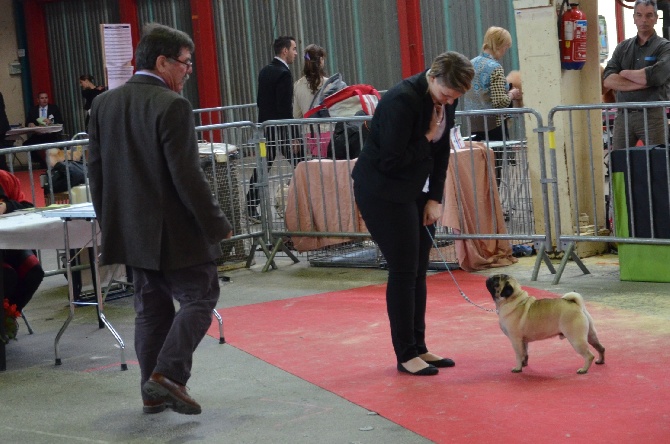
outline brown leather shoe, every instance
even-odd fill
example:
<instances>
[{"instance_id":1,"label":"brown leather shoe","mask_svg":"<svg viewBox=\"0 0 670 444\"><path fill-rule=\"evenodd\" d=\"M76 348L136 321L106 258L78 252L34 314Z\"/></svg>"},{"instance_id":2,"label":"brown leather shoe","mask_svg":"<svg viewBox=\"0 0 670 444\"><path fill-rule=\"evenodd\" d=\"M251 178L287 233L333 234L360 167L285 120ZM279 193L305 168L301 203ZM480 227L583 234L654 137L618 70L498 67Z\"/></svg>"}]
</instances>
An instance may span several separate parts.
<instances>
[{"instance_id":1,"label":"brown leather shoe","mask_svg":"<svg viewBox=\"0 0 670 444\"><path fill-rule=\"evenodd\" d=\"M156 400L143 400L143 413L150 414L154 414L162 412L167 408L167 404L165 399L158 399Z\"/></svg>"},{"instance_id":2,"label":"brown leather shoe","mask_svg":"<svg viewBox=\"0 0 670 444\"><path fill-rule=\"evenodd\" d=\"M172 408L175 412L188 415L193 414L200 414L202 410L200 405L192 398L188 394L185 386L177 383L159 373L153 373L143 387L144 392L153 398L165 398L168 402L172 401Z\"/></svg>"}]
</instances>

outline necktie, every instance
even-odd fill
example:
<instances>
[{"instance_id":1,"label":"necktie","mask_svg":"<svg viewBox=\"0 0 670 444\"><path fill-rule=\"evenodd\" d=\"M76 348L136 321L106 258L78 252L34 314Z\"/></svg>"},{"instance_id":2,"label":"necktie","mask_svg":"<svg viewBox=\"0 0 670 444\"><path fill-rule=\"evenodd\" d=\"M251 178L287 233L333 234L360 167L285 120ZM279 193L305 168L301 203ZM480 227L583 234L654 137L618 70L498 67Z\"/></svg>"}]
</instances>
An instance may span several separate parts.
<instances>
[{"instance_id":1,"label":"necktie","mask_svg":"<svg viewBox=\"0 0 670 444\"><path fill-rule=\"evenodd\" d=\"M45 108L41 108L41 116L42 118L46 118L47 117L46 113L47 109Z\"/></svg>"}]
</instances>

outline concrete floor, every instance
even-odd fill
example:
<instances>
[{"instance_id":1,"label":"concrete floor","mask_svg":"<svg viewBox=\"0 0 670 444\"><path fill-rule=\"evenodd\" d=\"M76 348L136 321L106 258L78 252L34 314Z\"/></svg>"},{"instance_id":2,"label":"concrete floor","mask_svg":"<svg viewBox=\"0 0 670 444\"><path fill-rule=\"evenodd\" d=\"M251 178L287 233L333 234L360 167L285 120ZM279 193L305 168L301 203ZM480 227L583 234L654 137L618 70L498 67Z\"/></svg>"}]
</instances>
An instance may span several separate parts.
<instances>
[{"instance_id":1,"label":"concrete floor","mask_svg":"<svg viewBox=\"0 0 670 444\"><path fill-rule=\"evenodd\" d=\"M139 371L134 357L132 297L107 302L105 314L125 341L129 371L120 371L118 346L109 331L97 328L94 307L76 308L76 317L60 341L61 366L54 366L53 340L68 313L66 280L60 275L47 278L26 311L35 333L29 336L22 322L18 340L7 347L8 370L0 375L0 441L4 443L94 443L117 442L140 443L247 443L268 442L291 443L424 443L428 440L348 401L283 371L229 345L220 345L214 338L206 337L195 354L193 376L189 383L190 393L204 408L199 416L183 416L169 411L156 415L142 415L139 394ZM632 322L655 331L670 332L670 284L619 282L617 256L602 256L584 260L592 274L584 276L576 265L569 263L559 285L551 285L553 277L543 265L537 282L530 282L534 258L523 258L517 265L481 272L486 275L501 272L515 275L522 284L561 293L574 290L583 294L587 303L596 302L619 309L620 317L612 322ZM265 302L386 282L386 272L377 269L330 268L310 267L305 258L297 265L284 258L277 258L278 270L261 273L261 261L251 268L227 272L233 281L222 286L220 308ZM394 366L393 357L389 356L388 366ZM306 352L304 364L309 365L309 356Z\"/></svg>"}]
</instances>

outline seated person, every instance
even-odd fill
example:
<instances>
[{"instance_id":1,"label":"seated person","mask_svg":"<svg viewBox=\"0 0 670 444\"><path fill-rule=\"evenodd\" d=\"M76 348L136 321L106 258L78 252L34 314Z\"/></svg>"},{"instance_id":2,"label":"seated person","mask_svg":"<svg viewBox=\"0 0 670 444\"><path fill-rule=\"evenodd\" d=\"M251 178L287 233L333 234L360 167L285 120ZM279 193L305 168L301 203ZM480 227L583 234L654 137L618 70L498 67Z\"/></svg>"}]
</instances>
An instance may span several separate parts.
<instances>
[{"instance_id":1,"label":"seated person","mask_svg":"<svg viewBox=\"0 0 670 444\"><path fill-rule=\"evenodd\" d=\"M60 110L57 105L49 103L49 95L45 92L38 93L38 103L29 110L26 121L26 127L45 126L64 123ZM22 145L33 145L57 142L61 141L62 136L62 132L57 133L39 134L32 134ZM31 151L31 158L34 162L38 162L42 168L46 168L45 151Z\"/></svg>"},{"instance_id":2,"label":"seated person","mask_svg":"<svg viewBox=\"0 0 670 444\"><path fill-rule=\"evenodd\" d=\"M32 250L3 250L2 270L4 279L3 294L10 304L15 304L20 312L28 303L40 285L44 277L44 272L37 258ZM13 212L20 209L33 207L32 203L25 200L19 181L15 175L0 169L0 215Z\"/></svg>"}]
</instances>

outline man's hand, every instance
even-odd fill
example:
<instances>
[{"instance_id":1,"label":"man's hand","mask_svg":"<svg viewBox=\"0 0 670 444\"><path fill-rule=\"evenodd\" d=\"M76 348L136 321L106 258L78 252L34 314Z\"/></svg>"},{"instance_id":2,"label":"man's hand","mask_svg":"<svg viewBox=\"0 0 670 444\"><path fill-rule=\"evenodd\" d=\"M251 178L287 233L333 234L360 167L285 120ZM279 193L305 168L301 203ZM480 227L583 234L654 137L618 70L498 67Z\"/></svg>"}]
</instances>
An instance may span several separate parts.
<instances>
[{"instance_id":1,"label":"man's hand","mask_svg":"<svg viewBox=\"0 0 670 444\"><path fill-rule=\"evenodd\" d=\"M646 69L642 68L637 70L622 70L619 74L620 76L641 86L647 87Z\"/></svg>"},{"instance_id":2,"label":"man's hand","mask_svg":"<svg viewBox=\"0 0 670 444\"><path fill-rule=\"evenodd\" d=\"M621 74L624 73L628 76L638 79L640 74L636 71L642 71L644 76L644 69L635 71L629 70L625 70L618 74L614 73L605 78L603 84L605 87L616 91L635 91L649 88L646 84L646 76L643 84L638 83L625 77Z\"/></svg>"}]
</instances>

